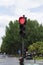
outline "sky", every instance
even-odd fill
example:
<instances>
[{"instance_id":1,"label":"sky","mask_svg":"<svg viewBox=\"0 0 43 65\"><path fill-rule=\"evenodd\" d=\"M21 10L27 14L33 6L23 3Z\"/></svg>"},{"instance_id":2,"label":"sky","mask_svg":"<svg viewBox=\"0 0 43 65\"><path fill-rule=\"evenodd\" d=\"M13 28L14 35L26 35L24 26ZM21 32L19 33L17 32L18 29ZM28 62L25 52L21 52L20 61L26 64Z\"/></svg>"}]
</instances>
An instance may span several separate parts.
<instances>
[{"instance_id":1,"label":"sky","mask_svg":"<svg viewBox=\"0 0 43 65\"><path fill-rule=\"evenodd\" d=\"M36 20L40 23L38 24L43 24L43 0L0 0L0 47L2 43L2 38L5 34L6 26L8 26L9 22L12 20L13 21L17 19L18 20L20 16L25 15L28 19L35 20Z\"/></svg>"}]
</instances>

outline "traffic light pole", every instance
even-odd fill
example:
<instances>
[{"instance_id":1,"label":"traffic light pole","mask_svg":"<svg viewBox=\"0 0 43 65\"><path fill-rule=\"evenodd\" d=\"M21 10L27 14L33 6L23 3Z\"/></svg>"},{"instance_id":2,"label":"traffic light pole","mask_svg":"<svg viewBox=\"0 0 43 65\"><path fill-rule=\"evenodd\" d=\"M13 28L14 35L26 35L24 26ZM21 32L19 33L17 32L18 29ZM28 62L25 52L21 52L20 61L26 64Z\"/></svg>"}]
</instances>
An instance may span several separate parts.
<instances>
[{"instance_id":1,"label":"traffic light pole","mask_svg":"<svg viewBox=\"0 0 43 65\"><path fill-rule=\"evenodd\" d=\"M24 59L24 38L22 36L22 56Z\"/></svg>"},{"instance_id":2,"label":"traffic light pole","mask_svg":"<svg viewBox=\"0 0 43 65\"><path fill-rule=\"evenodd\" d=\"M24 65L24 43L25 31L25 27L27 20L26 21L27 17L26 19L25 15L22 15L24 16L19 18L20 30L20 34L22 41L21 39L22 47L22 58L20 60L20 65Z\"/></svg>"},{"instance_id":3,"label":"traffic light pole","mask_svg":"<svg viewBox=\"0 0 43 65\"><path fill-rule=\"evenodd\" d=\"M20 64L20 65L24 65L24 39L22 35L21 37L22 41L21 39L22 46L22 50L21 48L22 54L20 55L22 55L20 59L19 58Z\"/></svg>"},{"instance_id":4,"label":"traffic light pole","mask_svg":"<svg viewBox=\"0 0 43 65\"><path fill-rule=\"evenodd\" d=\"M20 65L24 65L24 39L22 35L21 39L22 38L21 42L22 40L22 57L20 59Z\"/></svg>"}]
</instances>

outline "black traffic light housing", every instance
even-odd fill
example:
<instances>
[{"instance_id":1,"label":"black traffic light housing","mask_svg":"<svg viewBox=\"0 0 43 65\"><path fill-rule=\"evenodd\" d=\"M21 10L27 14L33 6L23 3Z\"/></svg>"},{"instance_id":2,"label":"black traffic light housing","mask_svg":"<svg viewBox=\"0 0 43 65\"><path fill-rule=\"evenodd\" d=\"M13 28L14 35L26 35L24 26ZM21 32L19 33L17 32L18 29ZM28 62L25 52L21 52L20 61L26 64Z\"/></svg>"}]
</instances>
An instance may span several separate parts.
<instances>
[{"instance_id":1,"label":"black traffic light housing","mask_svg":"<svg viewBox=\"0 0 43 65\"><path fill-rule=\"evenodd\" d=\"M26 32L25 33L25 29L26 25L25 27L27 19L24 15L22 15L24 16L19 18L20 30L20 34L23 38L24 37Z\"/></svg>"},{"instance_id":2,"label":"black traffic light housing","mask_svg":"<svg viewBox=\"0 0 43 65\"><path fill-rule=\"evenodd\" d=\"M25 35L25 25L20 25L20 35L23 36Z\"/></svg>"}]
</instances>

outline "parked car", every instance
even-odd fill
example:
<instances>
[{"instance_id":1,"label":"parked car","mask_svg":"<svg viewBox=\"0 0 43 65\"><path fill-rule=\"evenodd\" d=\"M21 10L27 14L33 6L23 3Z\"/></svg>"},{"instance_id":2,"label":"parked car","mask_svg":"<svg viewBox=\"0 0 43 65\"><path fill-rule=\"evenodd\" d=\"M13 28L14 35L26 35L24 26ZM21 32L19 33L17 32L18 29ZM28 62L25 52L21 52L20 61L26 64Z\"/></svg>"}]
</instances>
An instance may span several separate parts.
<instances>
[{"instance_id":1,"label":"parked car","mask_svg":"<svg viewBox=\"0 0 43 65\"><path fill-rule=\"evenodd\" d=\"M26 59L30 60L33 59L33 58L32 54L27 53L29 54L26 55Z\"/></svg>"}]
</instances>

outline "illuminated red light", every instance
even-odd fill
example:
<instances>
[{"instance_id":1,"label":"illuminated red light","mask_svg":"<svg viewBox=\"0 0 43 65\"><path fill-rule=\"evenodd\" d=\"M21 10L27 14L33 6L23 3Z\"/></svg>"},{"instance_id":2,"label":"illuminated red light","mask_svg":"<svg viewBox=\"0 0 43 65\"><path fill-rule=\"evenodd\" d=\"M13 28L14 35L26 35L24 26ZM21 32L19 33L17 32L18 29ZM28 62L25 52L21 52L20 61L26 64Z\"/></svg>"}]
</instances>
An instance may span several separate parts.
<instances>
[{"instance_id":1,"label":"illuminated red light","mask_svg":"<svg viewBox=\"0 0 43 65\"><path fill-rule=\"evenodd\" d=\"M19 23L23 25L25 22L25 18L24 17L20 17L19 19Z\"/></svg>"}]
</instances>

